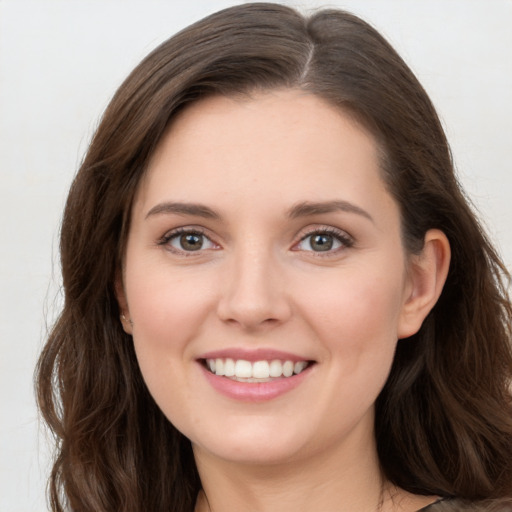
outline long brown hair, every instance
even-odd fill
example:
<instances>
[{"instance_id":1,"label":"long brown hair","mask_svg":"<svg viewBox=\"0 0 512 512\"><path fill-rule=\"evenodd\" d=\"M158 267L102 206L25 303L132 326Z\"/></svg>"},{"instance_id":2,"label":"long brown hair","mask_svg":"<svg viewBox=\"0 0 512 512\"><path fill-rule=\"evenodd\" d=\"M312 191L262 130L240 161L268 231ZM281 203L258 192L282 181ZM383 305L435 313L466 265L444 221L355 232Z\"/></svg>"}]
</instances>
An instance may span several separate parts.
<instances>
[{"instance_id":1,"label":"long brown hair","mask_svg":"<svg viewBox=\"0 0 512 512\"><path fill-rule=\"evenodd\" d=\"M62 224L61 255L65 304L40 358L37 371L37 387L40 409L56 439L57 453L50 481L50 498L53 511L135 512L140 510L191 512L200 484L189 441L170 424L150 397L139 371L131 338L122 331L114 288L128 232L132 199L150 158L174 115L188 104L210 94L244 94L259 89L297 87L317 95L354 116L377 139L382 151L382 169L385 182L401 209L404 244L409 251L420 251L426 230L438 227L449 237L452 253L451 268L442 296L417 335L399 342L390 377L377 402L376 431L380 461L387 479L410 492L475 499L512 496L511 306L506 289L508 274L471 211L454 174L449 148L436 112L421 85L395 51L371 26L347 12L324 9L306 18L288 7L261 3L233 7L210 16L175 35L147 56L122 84L107 109L69 193Z\"/></svg>"}]
</instances>

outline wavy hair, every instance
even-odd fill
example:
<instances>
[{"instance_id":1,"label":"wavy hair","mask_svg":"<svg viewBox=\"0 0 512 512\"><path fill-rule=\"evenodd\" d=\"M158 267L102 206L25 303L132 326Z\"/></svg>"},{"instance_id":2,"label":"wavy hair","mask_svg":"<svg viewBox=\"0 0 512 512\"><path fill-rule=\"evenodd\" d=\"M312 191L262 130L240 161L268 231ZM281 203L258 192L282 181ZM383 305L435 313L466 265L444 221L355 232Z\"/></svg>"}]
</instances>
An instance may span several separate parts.
<instances>
[{"instance_id":1,"label":"wavy hair","mask_svg":"<svg viewBox=\"0 0 512 512\"><path fill-rule=\"evenodd\" d=\"M388 189L400 206L404 244L410 252L420 251L426 230L437 227L448 236L453 259L442 295L417 334L399 342L390 377L376 404L376 435L381 468L391 482L413 493L458 497L469 500L512 496L511 305L507 293L509 275L480 226L455 177L449 147L439 119L425 91L405 63L378 32L356 16L340 10L322 10L305 17L289 7L258 2L225 9L190 26L159 46L137 66L118 90L106 110L70 190L63 217L60 244L65 306L48 337L37 367L37 392L40 409L56 440L56 455L48 489L52 511L136 512L191 512L201 486L189 442L163 415L145 387L130 338L121 327L114 283L120 267L128 232L133 198L148 162L173 117L190 103L212 94L234 95L278 88L298 88L318 96L355 117L376 139L382 152L382 174Z\"/></svg>"}]
</instances>

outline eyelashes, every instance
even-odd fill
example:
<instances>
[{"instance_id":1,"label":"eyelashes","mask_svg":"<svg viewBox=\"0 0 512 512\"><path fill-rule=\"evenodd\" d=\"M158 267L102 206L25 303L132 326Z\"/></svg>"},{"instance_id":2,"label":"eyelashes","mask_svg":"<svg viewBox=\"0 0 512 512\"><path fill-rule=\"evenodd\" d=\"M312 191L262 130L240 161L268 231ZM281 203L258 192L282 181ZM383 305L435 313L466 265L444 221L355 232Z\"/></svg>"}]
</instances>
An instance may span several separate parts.
<instances>
[{"instance_id":1,"label":"eyelashes","mask_svg":"<svg viewBox=\"0 0 512 512\"><path fill-rule=\"evenodd\" d=\"M195 228L179 228L166 234L158 241L158 245L168 247L172 252L193 253L197 253L203 250L221 248L211 240L201 229Z\"/></svg>"},{"instance_id":2,"label":"eyelashes","mask_svg":"<svg viewBox=\"0 0 512 512\"><path fill-rule=\"evenodd\" d=\"M301 239L292 249L298 251L310 251L318 253L323 253L336 252L343 249L352 247L354 242L352 238L343 231L333 228L327 228L319 229L317 228L304 235Z\"/></svg>"},{"instance_id":3,"label":"eyelashes","mask_svg":"<svg viewBox=\"0 0 512 512\"><path fill-rule=\"evenodd\" d=\"M311 229L301 236L300 240L291 247L292 251L310 252L318 256L326 256L335 254L354 245L354 239L344 231L331 227L319 227ZM189 256L200 255L204 251L221 249L221 246L213 241L201 228L193 227L181 227L167 233L158 240L157 244L166 248L173 253Z\"/></svg>"}]
</instances>

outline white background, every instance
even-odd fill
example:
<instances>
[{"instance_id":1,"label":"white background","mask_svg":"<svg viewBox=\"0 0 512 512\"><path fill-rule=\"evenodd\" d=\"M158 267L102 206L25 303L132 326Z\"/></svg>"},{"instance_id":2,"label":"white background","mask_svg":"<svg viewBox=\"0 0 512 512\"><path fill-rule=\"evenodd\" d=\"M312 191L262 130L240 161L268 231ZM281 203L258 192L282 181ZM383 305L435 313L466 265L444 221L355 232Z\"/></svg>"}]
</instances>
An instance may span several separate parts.
<instances>
[{"instance_id":1,"label":"white background","mask_svg":"<svg viewBox=\"0 0 512 512\"><path fill-rule=\"evenodd\" d=\"M0 0L0 403L0 512L46 511L44 488L49 465L45 438L40 433L32 386L33 369L47 330L59 308L59 266L57 250L60 217L67 190L103 109L118 85L136 63L156 45L181 28L211 12L234 3L226 0L150 1L74 0ZM352 0L325 2L286 2L298 7L340 6L366 18L386 35L420 78L438 108L449 137L461 179L503 255L509 270L512 266L512 202L509 197L512 191L512 0Z\"/></svg>"}]
</instances>

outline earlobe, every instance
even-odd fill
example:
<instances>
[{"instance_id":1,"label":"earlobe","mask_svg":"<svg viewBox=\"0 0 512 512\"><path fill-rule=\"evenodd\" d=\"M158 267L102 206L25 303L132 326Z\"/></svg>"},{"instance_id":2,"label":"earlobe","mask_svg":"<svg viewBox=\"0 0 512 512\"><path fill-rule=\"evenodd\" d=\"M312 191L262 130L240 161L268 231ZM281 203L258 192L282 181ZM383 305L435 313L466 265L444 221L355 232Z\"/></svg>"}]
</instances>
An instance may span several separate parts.
<instances>
[{"instance_id":1,"label":"earlobe","mask_svg":"<svg viewBox=\"0 0 512 512\"><path fill-rule=\"evenodd\" d=\"M431 229L426 233L423 248L421 252L410 257L407 281L407 287L399 323L398 334L399 339L408 337L418 332L424 320L436 303L443 289L448 273L451 253L449 242L445 234L437 229Z\"/></svg>"},{"instance_id":2,"label":"earlobe","mask_svg":"<svg viewBox=\"0 0 512 512\"><path fill-rule=\"evenodd\" d=\"M115 281L115 293L117 301L119 306L120 314L120 320L124 330L127 334L132 335L133 333L133 323L131 320L123 282L121 276L117 274Z\"/></svg>"}]
</instances>

